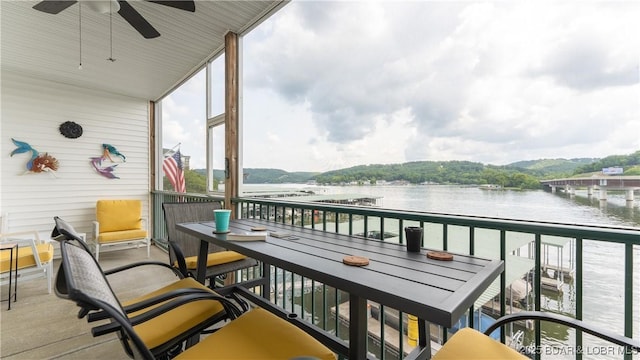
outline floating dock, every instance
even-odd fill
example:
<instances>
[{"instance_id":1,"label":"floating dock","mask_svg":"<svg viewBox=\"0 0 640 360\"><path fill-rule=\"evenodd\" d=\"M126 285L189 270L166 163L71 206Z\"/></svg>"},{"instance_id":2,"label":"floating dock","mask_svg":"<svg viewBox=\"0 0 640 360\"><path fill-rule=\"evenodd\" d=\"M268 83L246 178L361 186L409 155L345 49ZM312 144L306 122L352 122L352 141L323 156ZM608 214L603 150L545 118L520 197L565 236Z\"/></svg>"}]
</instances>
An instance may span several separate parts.
<instances>
[{"instance_id":1,"label":"floating dock","mask_svg":"<svg viewBox=\"0 0 640 360\"><path fill-rule=\"evenodd\" d=\"M543 273L548 273L549 270L554 273L554 277L548 276L551 278L559 278L566 282L571 282L573 279L575 271L574 269L567 267L563 267L551 264L544 264L542 268Z\"/></svg>"},{"instance_id":2,"label":"floating dock","mask_svg":"<svg viewBox=\"0 0 640 360\"><path fill-rule=\"evenodd\" d=\"M491 301L482 306L483 314L496 318L500 317L500 306L499 302ZM520 321L515 321L514 323L520 326L529 330L534 330L534 320L522 320ZM526 310L521 308L515 307L507 307L508 313L515 314Z\"/></svg>"},{"instance_id":3,"label":"floating dock","mask_svg":"<svg viewBox=\"0 0 640 360\"><path fill-rule=\"evenodd\" d=\"M546 277L541 277L541 286L543 290L545 290L559 293L560 294L564 293L563 292L563 283L562 281L558 279L554 279Z\"/></svg>"}]
</instances>

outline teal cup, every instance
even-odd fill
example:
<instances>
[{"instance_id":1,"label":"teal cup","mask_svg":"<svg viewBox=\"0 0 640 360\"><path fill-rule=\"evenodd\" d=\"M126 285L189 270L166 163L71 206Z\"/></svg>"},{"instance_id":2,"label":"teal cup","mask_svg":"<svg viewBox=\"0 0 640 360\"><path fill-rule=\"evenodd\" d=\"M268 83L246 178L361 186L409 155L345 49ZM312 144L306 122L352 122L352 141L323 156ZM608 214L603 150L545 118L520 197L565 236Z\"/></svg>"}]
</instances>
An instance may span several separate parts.
<instances>
[{"instance_id":1,"label":"teal cup","mask_svg":"<svg viewBox=\"0 0 640 360\"><path fill-rule=\"evenodd\" d=\"M231 210L223 209L217 209L215 210L214 211L214 216L216 228L216 232L228 232L229 230L229 224L230 220Z\"/></svg>"}]
</instances>

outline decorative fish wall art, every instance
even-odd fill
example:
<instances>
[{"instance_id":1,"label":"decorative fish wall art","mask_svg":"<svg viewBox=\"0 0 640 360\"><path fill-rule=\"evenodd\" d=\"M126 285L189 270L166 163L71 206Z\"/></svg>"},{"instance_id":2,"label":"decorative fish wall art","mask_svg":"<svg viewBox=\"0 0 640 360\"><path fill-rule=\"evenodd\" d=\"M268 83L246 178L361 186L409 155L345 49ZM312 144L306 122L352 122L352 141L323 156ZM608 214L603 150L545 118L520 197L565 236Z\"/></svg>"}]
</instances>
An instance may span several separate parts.
<instances>
[{"instance_id":1,"label":"decorative fish wall art","mask_svg":"<svg viewBox=\"0 0 640 360\"><path fill-rule=\"evenodd\" d=\"M103 151L102 156L98 157L91 157L90 161L93 167L97 173L109 179L119 179L119 177L114 174L114 170L119 163L116 163L111 156L117 157L121 158L122 162L126 162L126 156L118 151L115 147L109 144L102 144ZM108 160L112 165L104 166L106 165L102 164Z\"/></svg>"},{"instance_id":2,"label":"decorative fish wall art","mask_svg":"<svg viewBox=\"0 0 640 360\"><path fill-rule=\"evenodd\" d=\"M26 165L27 172L24 173L36 173L47 172L55 176L55 172L59 169L59 163L57 159L47 153L42 154L25 142L16 140L12 138L12 140L16 147L10 154L11 157L16 154L27 153L31 152L31 156Z\"/></svg>"}]
</instances>

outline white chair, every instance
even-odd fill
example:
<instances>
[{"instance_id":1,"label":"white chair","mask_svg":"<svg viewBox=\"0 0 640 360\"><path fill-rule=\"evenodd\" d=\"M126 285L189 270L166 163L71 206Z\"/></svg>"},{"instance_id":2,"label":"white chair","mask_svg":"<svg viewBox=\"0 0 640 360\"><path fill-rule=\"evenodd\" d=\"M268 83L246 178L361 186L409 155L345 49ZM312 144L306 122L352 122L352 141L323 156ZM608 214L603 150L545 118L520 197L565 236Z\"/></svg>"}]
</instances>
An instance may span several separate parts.
<instances>
[{"instance_id":1,"label":"white chair","mask_svg":"<svg viewBox=\"0 0 640 360\"><path fill-rule=\"evenodd\" d=\"M17 261L19 282L37 278L46 277L47 281L48 292L51 293L52 289L53 269L53 257L54 253L53 244L47 241L41 240L37 231L22 231L24 232L0 233L0 242L18 243L18 253L13 255L14 257L13 262ZM4 250L0 256L0 286L9 283L9 266L14 266L10 261L9 257L10 253ZM6 220L6 216L3 216L2 222Z\"/></svg>"},{"instance_id":2,"label":"white chair","mask_svg":"<svg viewBox=\"0 0 640 360\"><path fill-rule=\"evenodd\" d=\"M93 222L93 237L95 244L95 254L96 260L99 260L100 248L106 246L140 244L146 245L147 249L147 257L150 257L150 240L142 214L142 202L139 200L132 200L125 199L121 200L98 200L96 204L96 221Z\"/></svg>"}]
</instances>

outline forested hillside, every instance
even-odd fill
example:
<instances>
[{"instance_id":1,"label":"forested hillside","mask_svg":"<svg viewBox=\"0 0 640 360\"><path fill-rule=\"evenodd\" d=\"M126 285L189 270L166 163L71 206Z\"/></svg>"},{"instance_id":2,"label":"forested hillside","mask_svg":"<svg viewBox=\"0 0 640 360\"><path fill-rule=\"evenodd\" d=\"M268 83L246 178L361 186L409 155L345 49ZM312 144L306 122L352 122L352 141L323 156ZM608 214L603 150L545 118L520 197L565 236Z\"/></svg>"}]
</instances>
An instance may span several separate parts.
<instances>
[{"instance_id":1,"label":"forested hillside","mask_svg":"<svg viewBox=\"0 0 640 360\"><path fill-rule=\"evenodd\" d=\"M303 172L288 172L278 169L261 169L247 168L243 170L245 175L244 183L250 184L271 183L304 183L319 173Z\"/></svg>"},{"instance_id":2,"label":"forested hillside","mask_svg":"<svg viewBox=\"0 0 640 360\"><path fill-rule=\"evenodd\" d=\"M574 170L574 174L591 173L600 171L604 168L611 167L624 167L624 175L640 175L640 151L637 151L629 155L612 155L581 166Z\"/></svg>"},{"instance_id":3,"label":"forested hillside","mask_svg":"<svg viewBox=\"0 0 640 360\"><path fill-rule=\"evenodd\" d=\"M244 176L244 183L249 184L261 184L296 183L305 183L312 179L312 177L320 173L306 172L289 172L279 169L272 169L262 168L258 169L252 168L243 168ZM224 170L213 170L213 177L221 181L224 177ZM193 170L204 177L206 173L204 169Z\"/></svg>"},{"instance_id":4,"label":"forested hillside","mask_svg":"<svg viewBox=\"0 0 640 360\"><path fill-rule=\"evenodd\" d=\"M539 181L543 179L576 176L600 172L607 167L624 167L624 175L640 175L640 151L627 155L613 155L600 159L591 158L563 159L546 159L522 161L503 166L489 165L466 161L422 161L394 164L363 165L322 173L300 172L289 172L278 169L270 169L248 168L244 169L245 178L243 183L252 184L300 183L315 181L320 184L340 184L353 183L368 184L380 181L402 181L415 184L427 183L473 185L492 184L508 188L535 189L540 187ZM205 192L204 170L200 169L185 172L188 192ZM214 176L219 182L224 178L223 170L214 170ZM165 189L171 189L170 185L165 184Z\"/></svg>"},{"instance_id":5,"label":"forested hillside","mask_svg":"<svg viewBox=\"0 0 640 360\"><path fill-rule=\"evenodd\" d=\"M441 162L421 161L401 164L381 165L365 165L323 173L315 177L316 181L321 184L330 184L355 182L372 183L382 180L389 182L401 180L416 184L426 183L471 185L472 184L496 184L504 187L539 188L539 180L529 172L515 167L501 167L466 161L445 161Z\"/></svg>"},{"instance_id":6,"label":"forested hillside","mask_svg":"<svg viewBox=\"0 0 640 360\"><path fill-rule=\"evenodd\" d=\"M508 166L526 169L534 171L538 171L544 174L574 174L575 169L583 165L587 165L599 160L596 158L580 158L578 159L546 159L521 161L509 164Z\"/></svg>"},{"instance_id":7,"label":"forested hillside","mask_svg":"<svg viewBox=\"0 0 640 360\"><path fill-rule=\"evenodd\" d=\"M412 183L469 184L492 184L508 187L531 189L540 187L539 180L557 177L566 177L574 175L597 172L601 172L602 168L619 166L624 168L624 175L640 175L640 150L630 155L614 155L601 159L586 158L572 159L545 159L529 161L522 161L503 166L487 165L479 163L463 161L449 161L439 162L425 161L386 165L364 165L323 173L315 177L318 183L327 184L358 182L363 183L382 180L389 181L403 180Z\"/></svg>"}]
</instances>

